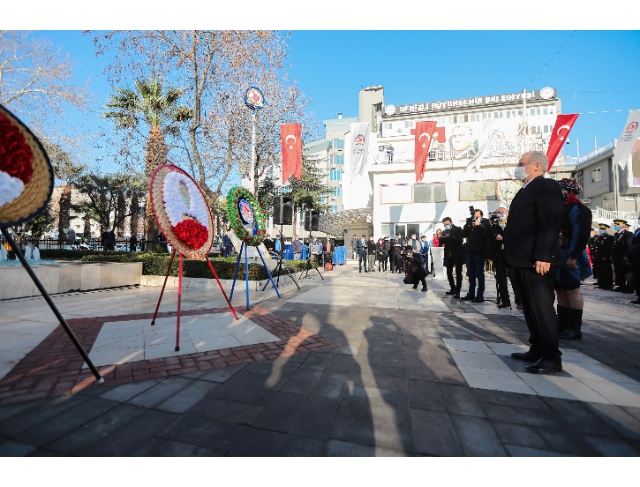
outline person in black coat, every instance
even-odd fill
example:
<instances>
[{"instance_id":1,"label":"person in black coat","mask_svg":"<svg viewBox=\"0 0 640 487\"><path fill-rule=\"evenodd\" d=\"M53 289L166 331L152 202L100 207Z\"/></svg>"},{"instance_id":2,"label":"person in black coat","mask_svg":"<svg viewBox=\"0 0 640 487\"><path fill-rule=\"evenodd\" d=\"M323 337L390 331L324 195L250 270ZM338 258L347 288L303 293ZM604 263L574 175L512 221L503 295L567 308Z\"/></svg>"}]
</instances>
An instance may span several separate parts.
<instances>
[{"instance_id":1,"label":"person in black coat","mask_svg":"<svg viewBox=\"0 0 640 487\"><path fill-rule=\"evenodd\" d=\"M634 235L628 229L628 221L618 219L613 221L617 232L614 238L611 253L611 259L613 263L615 275L615 282L618 287L612 291L628 294L633 294L632 283L628 282L627 275L631 270L627 259L630 245Z\"/></svg>"},{"instance_id":2,"label":"person in black coat","mask_svg":"<svg viewBox=\"0 0 640 487\"><path fill-rule=\"evenodd\" d=\"M637 228L633 234L627 258L632 267L633 277L633 284L637 299L630 303L640 305L640 217L637 223Z\"/></svg>"},{"instance_id":3,"label":"person in black coat","mask_svg":"<svg viewBox=\"0 0 640 487\"><path fill-rule=\"evenodd\" d=\"M534 363L526 367L527 372L545 374L561 372L562 368L559 344L557 317L554 308L554 278L562 262L559 245L559 238L564 200L560 186L557 181L545 178L544 174L548 166L547 157L541 151L526 152L521 158L515 173L516 177L525 183L511 202L509 223L506 227L504 238L505 246L505 256L509 266L513 267L518 288L520 292L526 323L530 333L531 349L525 353L512 353L513 358Z\"/></svg>"},{"instance_id":4,"label":"person in black coat","mask_svg":"<svg viewBox=\"0 0 640 487\"><path fill-rule=\"evenodd\" d=\"M611 227L605 223L599 223L599 230L600 236L597 242L594 257L594 261L597 262L598 287L604 290L609 290L613 289L613 271L610 258L613 241L613 237L606 231Z\"/></svg>"},{"instance_id":5,"label":"person in black coat","mask_svg":"<svg viewBox=\"0 0 640 487\"><path fill-rule=\"evenodd\" d=\"M136 252L137 248L137 239L135 235L132 235L129 240L130 252Z\"/></svg>"},{"instance_id":6,"label":"person in black coat","mask_svg":"<svg viewBox=\"0 0 640 487\"><path fill-rule=\"evenodd\" d=\"M450 287L450 291L445 294L452 295L456 298L460 298L460 292L462 281L462 265L464 264L465 258L463 247L463 232L461 228L453 224L450 217L445 217L442 221L445 228L439 240L440 245L444 245L444 265L447 269L447 275ZM456 271L456 279L454 284L453 272L454 266Z\"/></svg>"},{"instance_id":7,"label":"person in black coat","mask_svg":"<svg viewBox=\"0 0 640 487\"><path fill-rule=\"evenodd\" d=\"M485 279L484 272L488 251L489 241L489 237L491 230L489 220L484 218L482 210L475 209L471 218L468 218L463 228L463 235L466 239L466 243L463 246L469 280L469 290L466 296L461 299L466 300L470 300L474 302L479 303L484 301ZM476 279L478 284L478 289L476 295Z\"/></svg>"},{"instance_id":8,"label":"person in black coat","mask_svg":"<svg viewBox=\"0 0 640 487\"><path fill-rule=\"evenodd\" d=\"M367 242L364 234L361 239L357 240L356 246L357 250L359 267L359 272L362 273L362 266L364 262L364 268L365 272L368 272L367 267Z\"/></svg>"}]
</instances>

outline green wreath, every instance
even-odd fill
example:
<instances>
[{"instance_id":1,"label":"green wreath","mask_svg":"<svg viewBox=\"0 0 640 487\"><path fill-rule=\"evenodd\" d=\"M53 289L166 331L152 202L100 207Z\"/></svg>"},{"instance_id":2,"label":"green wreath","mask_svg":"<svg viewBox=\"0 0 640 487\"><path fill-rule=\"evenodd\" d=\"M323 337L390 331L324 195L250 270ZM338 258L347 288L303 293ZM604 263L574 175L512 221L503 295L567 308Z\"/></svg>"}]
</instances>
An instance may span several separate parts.
<instances>
[{"instance_id":1,"label":"green wreath","mask_svg":"<svg viewBox=\"0 0 640 487\"><path fill-rule=\"evenodd\" d=\"M248 189L237 186L230 189L227 198L226 205L228 220L231 228L239 239L249 246L258 246L262 243L266 233L265 224L265 219L262 207L252 193ZM252 232L246 229L241 219L238 205L240 199L245 199L250 205L253 211L254 221L254 225L258 225L258 232L254 236Z\"/></svg>"}]
</instances>

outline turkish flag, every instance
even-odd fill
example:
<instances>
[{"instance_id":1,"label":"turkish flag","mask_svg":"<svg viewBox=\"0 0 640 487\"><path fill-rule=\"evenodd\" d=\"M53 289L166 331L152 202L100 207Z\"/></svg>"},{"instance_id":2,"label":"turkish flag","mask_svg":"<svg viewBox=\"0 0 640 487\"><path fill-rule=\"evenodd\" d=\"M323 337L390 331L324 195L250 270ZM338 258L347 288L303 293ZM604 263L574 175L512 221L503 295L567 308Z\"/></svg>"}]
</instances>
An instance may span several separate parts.
<instances>
[{"instance_id":1,"label":"turkish flag","mask_svg":"<svg viewBox=\"0 0 640 487\"><path fill-rule=\"evenodd\" d=\"M281 129L282 170L282 181L284 185L291 175L295 176L299 181L302 176L302 161L301 128L301 124L282 124Z\"/></svg>"},{"instance_id":2,"label":"turkish flag","mask_svg":"<svg viewBox=\"0 0 640 487\"><path fill-rule=\"evenodd\" d=\"M551 136L547 152L548 164L547 172L549 171L553 165L563 145L566 141L568 135L579 115L580 114L565 114L563 115L558 115Z\"/></svg>"},{"instance_id":3,"label":"turkish flag","mask_svg":"<svg viewBox=\"0 0 640 487\"><path fill-rule=\"evenodd\" d=\"M431 145L432 138L436 125L436 121L421 121L416 123L415 136L415 141L414 160L415 166L416 182L420 182L423 178L430 145Z\"/></svg>"}]
</instances>

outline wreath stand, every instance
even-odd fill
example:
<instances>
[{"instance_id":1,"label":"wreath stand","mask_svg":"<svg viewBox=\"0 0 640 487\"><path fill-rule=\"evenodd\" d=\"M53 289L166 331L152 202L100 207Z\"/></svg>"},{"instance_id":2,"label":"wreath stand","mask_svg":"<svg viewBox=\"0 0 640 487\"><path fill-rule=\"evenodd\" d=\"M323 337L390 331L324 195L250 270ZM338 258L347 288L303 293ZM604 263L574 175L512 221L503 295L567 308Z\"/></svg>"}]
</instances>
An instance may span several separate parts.
<instances>
[{"instance_id":1,"label":"wreath stand","mask_svg":"<svg viewBox=\"0 0 640 487\"><path fill-rule=\"evenodd\" d=\"M183 265L183 256L180 252L179 257L178 282L177 320L176 329L176 339L175 352L179 351L181 310L182 285ZM153 326L155 323L165 288L176 253L175 248L172 253L159 298L151 324ZM228 304L235 319L237 320L238 318L237 314L225 292L216 272L209 259L205 258L205 260L218 284L223 295Z\"/></svg>"},{"instance_id":2,"label":"wreath stand","mask_svg":"<svg viewBox=\"0 0 640 487\"><path fill-rule=\"evenodd\" d=\"M236 264L232 286L229 298L232 299L237 278L241 257L244 255L245 271L245 283L246 305L246 309L250 310L249 287L248 251L248 246L243 240L237 257ZM260 247L255 247L261 259L268 277L279 299L281 298L281 296L265 261L259 248Z\"/></svg>"},{"instance_id":3,"label":"wreath stand","mask_svg":"<svg viewBox=\"0 0 640 487\"><path fill-rule=\"evenodd\" d=\"M36 286L54 314L63 328L82 357L87 364L99 384L103 384L104 380L99 373L68 324L62 316L50 297L19 248L16 244L11 235L3 225L0 230L22 264Z\"/></svg>"}]
</instances>

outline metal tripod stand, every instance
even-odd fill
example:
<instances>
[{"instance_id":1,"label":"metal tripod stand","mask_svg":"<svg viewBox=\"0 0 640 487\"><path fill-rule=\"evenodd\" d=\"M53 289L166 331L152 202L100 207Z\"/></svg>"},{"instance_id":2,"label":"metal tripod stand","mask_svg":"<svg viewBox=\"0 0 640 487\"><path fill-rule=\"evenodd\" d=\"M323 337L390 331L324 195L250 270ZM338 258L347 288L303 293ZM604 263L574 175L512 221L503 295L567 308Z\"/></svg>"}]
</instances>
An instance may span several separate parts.
<instances>
[{"instance_id":1,"label":"metal tripod stand","mask_svg":"<svg viewBox=\"0 0 640 487\"><path fill-rule=\"evenodd\" d=\"M283 226L281 223L280 228L280 250L278 253L279 256L277 265L273 272L277 274L276 286L279 287L279 279L282 272L284 269L284 276L291 278L296 285L299 291L300 288L294 276L287 267L284 262L283 255L284 247L283 230ZM265 291L266 288L270 282L266 282L262 290Z\"/></svg>"},{"instance_id":2,"label":"metal tripod stand","mask_svg":"<svg viewBox=\"0 0 640 487\"><path fill-rule=\"evenodd\" d=\"M317 266L312 268L311 263L311 253L310 249L311 243L311 229L309 232L309 244L308 249L307 262L305 268L301 272L299 279L303 279L303 275L304 273L304 278L307 278L309 270L314 269L318 274L321 278L323 280L324 280L323 276L317 268Z\"/></svg>"}]
</instances>

